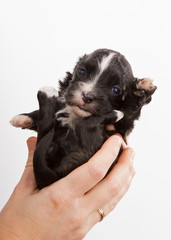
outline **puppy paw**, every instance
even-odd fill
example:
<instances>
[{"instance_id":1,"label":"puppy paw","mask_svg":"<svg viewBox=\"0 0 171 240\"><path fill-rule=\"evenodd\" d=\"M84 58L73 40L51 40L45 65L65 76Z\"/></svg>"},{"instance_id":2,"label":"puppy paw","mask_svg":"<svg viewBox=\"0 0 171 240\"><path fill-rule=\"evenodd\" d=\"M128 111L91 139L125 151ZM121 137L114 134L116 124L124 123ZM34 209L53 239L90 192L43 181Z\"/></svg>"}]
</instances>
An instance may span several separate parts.
<instances>
[{"instance_id":1,"label":"puppy paw","mask_svg":"<svg viewBox=\"0 0 171 240\"><path fill-rule=\"evenodd\" d=\"M40 88L39 91L40 92L45 93L48 98L57 97L58 97L58 92L55 88L51 87L42 87L44 88Z\"/></svg>"},{"instance_id":2,"label":"puppy paw","mask_svg":"<svg viewBox=\"0 0 171 240\"><path fill-rule=\"evenodd\" d=\"M154 93L157 88L153 83L153 80L152 80L148 78L145 78L141 79L136 79L135 84L135 89L133 93L137 96L143 98L141 97L145 98L150 96Z\"/></svg>"},{"instance_id":3,"label":"puppy paw","mask_svg":"<svg viewBox=\"0 0 171 240\"><path fill-rule=\"evenodd\" d=\"M31 118L29 116L23 115L18 115L14 117L13 117L10 122L11 125L15 127L26 128L30 127L31 126L33 122Z\"/></svg>"},{"instance_id":4,"label":"puppy paw","mask_svg":"<svg viewBox=\"0 0 171 240\"><path fill-rule=\"evenodd\" d=\"M137 79L138 83L137 81L136 88L138 89L148 91L155 91L157 87L153 84L153 80L148 78L145 78L141 79Z\"/></svg>"}]
</instances>

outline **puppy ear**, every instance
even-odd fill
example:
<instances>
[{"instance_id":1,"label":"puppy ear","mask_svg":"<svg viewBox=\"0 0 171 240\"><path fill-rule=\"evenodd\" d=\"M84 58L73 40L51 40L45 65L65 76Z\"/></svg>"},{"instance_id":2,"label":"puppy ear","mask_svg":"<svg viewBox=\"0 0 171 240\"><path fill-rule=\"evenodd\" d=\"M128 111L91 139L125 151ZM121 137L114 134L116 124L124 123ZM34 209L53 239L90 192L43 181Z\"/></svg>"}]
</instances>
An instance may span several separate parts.
<instances>
[{"instance_id":1,"label":"puppy ear","mask_svg":"<svg viewBox=\"0 0 171 240\"><path fill-rule=\"evenodd\" d=\"M70 72L66 72L66 76L63 81L59 80L59 95L64 91L65 91L67 87L68 87L70 82L72 79L72 74Z\"/></svg>"},{"instance_id":2,"label":"puppy ear","mask_svg":"<svg viewBox=\"0 0 171 240\"><path fill-rule=\"evenodd\" d=\"M138 97L142 100L141 103L142 105L145 104L149 103L151 100L151 96L153 95L157 88L153 83L153 80L148 78L138 79L137 77L135 80L135 84L134 95Z\"/></svg>"}]
</instances>

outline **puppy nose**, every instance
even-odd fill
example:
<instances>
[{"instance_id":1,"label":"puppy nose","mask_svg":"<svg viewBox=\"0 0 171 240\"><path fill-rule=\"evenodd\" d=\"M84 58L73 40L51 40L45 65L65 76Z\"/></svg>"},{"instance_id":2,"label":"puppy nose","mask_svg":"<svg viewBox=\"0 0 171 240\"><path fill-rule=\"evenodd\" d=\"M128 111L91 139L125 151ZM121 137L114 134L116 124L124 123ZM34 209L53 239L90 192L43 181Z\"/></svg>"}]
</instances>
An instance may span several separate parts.
<instances>
[{"instance_id":1,"label":"puppy nose","mask_svg":"<svg viewBox=\"0 0 171 240\"><path fill-rule=\"evenodd\" d=\"M88 92L89 93L84 93L83 91L82 96L82 98L85 103L92 103L94 99L94 95L93 97L92 93Z\"/></svg>"}]
</instances>

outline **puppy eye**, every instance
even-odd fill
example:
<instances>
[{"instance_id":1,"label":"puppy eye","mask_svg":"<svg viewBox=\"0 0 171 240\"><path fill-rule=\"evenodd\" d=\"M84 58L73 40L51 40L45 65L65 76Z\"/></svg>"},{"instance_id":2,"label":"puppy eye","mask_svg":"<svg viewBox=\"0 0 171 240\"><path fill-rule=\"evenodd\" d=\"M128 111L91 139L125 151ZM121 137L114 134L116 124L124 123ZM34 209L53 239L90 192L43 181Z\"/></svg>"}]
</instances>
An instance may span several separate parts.
<instances>
[{"instance_id":1,"label":"puppy eye","mask_svg":"<svg viewBox=\"0 0 171 240\"><path fill-rule=\"evenodd\" d=\"M85 77L86 73L87 72L83 69L79 69L79 75L83 77Z\"/></svg>"},{"instance_id":2,"label":"puppy eye","mask_svg":"<svg viewBox=\"0 0 171 240\"><path fill-rule=\"evenodd\" d=\"M112 89L112 93L116 95L120 95L122 91L121 90L119 87L113 87Z\"/></svg>"}]
</instances>

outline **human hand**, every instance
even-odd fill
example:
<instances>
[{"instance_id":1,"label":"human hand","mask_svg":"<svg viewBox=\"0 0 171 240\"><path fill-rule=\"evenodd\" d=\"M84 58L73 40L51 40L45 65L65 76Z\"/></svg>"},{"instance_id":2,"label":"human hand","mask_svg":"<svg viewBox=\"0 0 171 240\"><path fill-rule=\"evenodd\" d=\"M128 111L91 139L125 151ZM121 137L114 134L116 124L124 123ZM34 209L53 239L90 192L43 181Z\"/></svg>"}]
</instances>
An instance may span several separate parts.
<instances>
[{"instance_id":1,"label":"human hand","mask_svg":"<svg viewBox=\"0 0 171 240\"><path fill-rule=\"evenodd\" d=\"M82 239L95 224L100 221L100 216L97 210L102 207L105 216L112 211L128 189L134 175L133 161L134 153L132 149L127 147L122 139L119 135L114 135L107 140L102 147L88 162L76 169L64 178L41 190L38 190L36 184L33 172L33 156L36 144L36 137L29 138L27 142L29 151L28 156L28 160L23 174L20 181L16 187L9 200L0 215L0 224L1 240L7 240L11 239L24 240L31 239L42 240L46 239L51 240L77 240ZM117 156L121 146L124 148L118 162L108 175L105 177L108 170Z\"/></svg>"}]
</instances>

